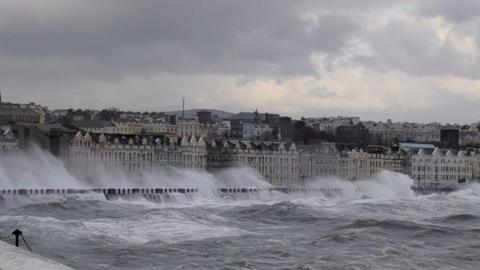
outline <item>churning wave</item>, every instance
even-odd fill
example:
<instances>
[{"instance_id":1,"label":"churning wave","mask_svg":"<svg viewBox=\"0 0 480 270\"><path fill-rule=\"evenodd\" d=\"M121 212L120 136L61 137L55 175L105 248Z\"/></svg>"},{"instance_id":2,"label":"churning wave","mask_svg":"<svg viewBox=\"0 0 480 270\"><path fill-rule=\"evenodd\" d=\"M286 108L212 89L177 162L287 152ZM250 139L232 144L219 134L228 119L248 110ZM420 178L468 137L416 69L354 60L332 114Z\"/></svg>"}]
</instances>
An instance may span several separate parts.
<instances>
[{"instance_id":1,"label":"churning wave","mask_svg":"<svg viewBox=\"0 0 480 270\"><path fill-rule=\"evenodd\" d=\"M452 214L454 215L449 215L439 219L441 220L439 221L450 222L459 222L472 221L476 221L480 220L480 216L471 214Z\"/></svg>"},{"instance_id":2,"label":"churning wave","mask_svg":"<svg viewBox=\"0 0 480 270\"><path fill-rule=\"evenodd\" d=\"M423 236L444 235L455 234L459 232L456 229L435 225L418 223L418 222L400 220L385 220L363 219L359 219L348 225L344 227L339 228L340 230L351 229L362 229L366 230L371 229L376 229L387 232L398 233L412 233L413 236L419 237Z\"/></svg>"},{"instance_id":3,"label":"churning wave","mask_svg":"<svg viewBox=\"0 0 480 270\"><path fill-rule=\"evenodd\" d=\"M140 199L112 201L93 197L70 197L47 201L34 201L11 208L0 210L0 228L12 229L26 217L23 230L34 251L77 269L170 269L174 268L193 269L224 269L226 264L233 269L251 268L256 269L379 269L475 269L474 265L480 263L479 236L478 221L480 217L476 199L471 199L472 193L467 191L450 195L412 196L408 193L394 192L377 196L371 191L367 199L363 188L356 194L352 192L331 196L323 194L288 194L266 193L259 197L223 197L215 194L193 198L179 198L175 201L160 204ZM371 179L376 186L389 182Z\"/></svg>"},{"instance_id":4,"label":"churning wave","mask_svg":"<svg viewBox=\"0 0 480 270\"><path fill-rule=\"evenodd\" d=\"M477 269L480 262L480 207L480 185L473 185L449 194L416 195L409 189L413 181L406 176L384 171L373 179L353 182L344 181L334 178L319 178L307 183L305 187L320 188L340 188L342 192L326 193L296 193L286 194L274 191L267 191L250 194L219 194L218 188L247 186L268 189L270 185L249 168L235 168L218 175L192 171L178 171L171 175L145 175L145 185L174 187L178 186L199 188L199 192L188 196L181 194L172 195L159 203L138 197L108 201L102 194L86 194L71 196L50 196L5 198L7 205L0 208L0 234L7 233L21 225L27 240L35 252L77 269L387 269ZM42 179L49 179L49 186L64 180L62 187L82 187L90 185L70 175L66 176L67 171L55 168L62 165L49 158L42 158L44 170L37 180L27 170L21 174L29 181L18 182L5 166L0 168L1 184L10 188L41 187ZM112 185L116 179L106 177L101 184ZM125 178L117 183L122 186L134 186Z\"/></svg>"},{"instance_id":5,"label":"churning wave","mask_svg":"<svg viewBox=\"0 0 480 270\"><path fill-rule=\"evenodd\" d=\"M239 218L247 219L267 224L286 224L294 222L303 223L312 223L318 221L321 217L317 215L308 208L301 205L297 205L290 201L286 201L268 205L253 205L245 209L238 212Z\"/></svg>"}]
</instances>

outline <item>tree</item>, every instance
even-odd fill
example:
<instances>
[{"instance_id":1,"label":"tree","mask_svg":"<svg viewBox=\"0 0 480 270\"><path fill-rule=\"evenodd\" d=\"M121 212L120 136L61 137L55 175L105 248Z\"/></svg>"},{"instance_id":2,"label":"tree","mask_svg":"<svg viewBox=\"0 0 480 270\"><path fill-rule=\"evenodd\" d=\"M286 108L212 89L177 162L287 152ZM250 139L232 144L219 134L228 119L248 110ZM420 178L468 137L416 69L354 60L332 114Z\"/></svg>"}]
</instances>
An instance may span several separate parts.
<instances>
[{"instance_id":1,"label":"tree","mask_svg":"<svg viewBox=\"0 0 480 270\"><path fill-rule=\"evenodd\" d=\"M294 124L294 128L293 141L295 142L299 142L308 143L308 141L312 139L316 139L328 141L333 141L335 136L324 131L315 130L315 129L311 127L306 125L307 124L303 121L296 121Z\"/></svg>"},{"instance_id":2,"label":"tree","mask_svg":"<svg viewBox=\"0 0 480 270\"><path fill-rule=\"evenodd\" d=\"M110 120L118 118L120 116L121 112L118 108L110 107L111 108L104 109L97 114L96 116L97 120L99 120L110 121Z\"/></svg>"}]
</instances>

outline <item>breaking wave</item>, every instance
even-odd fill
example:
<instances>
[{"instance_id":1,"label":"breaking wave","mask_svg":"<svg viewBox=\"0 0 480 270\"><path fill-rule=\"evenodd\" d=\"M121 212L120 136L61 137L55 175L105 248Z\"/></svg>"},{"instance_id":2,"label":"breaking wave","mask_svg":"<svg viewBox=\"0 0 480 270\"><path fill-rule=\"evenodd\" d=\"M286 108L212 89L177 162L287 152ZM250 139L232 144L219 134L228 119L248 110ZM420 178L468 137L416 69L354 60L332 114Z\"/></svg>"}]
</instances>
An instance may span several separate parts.
<instances>
[{"instance_id":1,"label":"breaking wave","mask_svg":"<svg viewBox=\"0 0 480 270\"><path fill-rule=\"evenodd\" d=\"M480 185L475 184L449 194L416 195L409 189L414 181L405 175L384 171L371 179L351 182L332 177L323 177L309 180L302 188L318 190L313 192L284 193L270 190L271 186L251 168L234 168L214 174L189 170L175 170L143 174L141 182L126 175L103 174L92 182L73 176L60 161L39 151L27 156L18 156L20 164L0 163L0 185L4 188L58 188L131 187L198 188L199 193L162 195L161 203L139 196L109 200L102 194L51 195L37 196L4 196L4 207L0 207L0 235L21 226L34 252L79 269L223 269L227 266L234 268L279 269L323 269L338 268L379 269L379 265L389 269L440 269L447 264L462 269L475 269L470 266L480 263L478 248ZM219 188L239 188L244 187L259 188L262 192L225 194L219 192Z\"/></svg>"}]
</instances>

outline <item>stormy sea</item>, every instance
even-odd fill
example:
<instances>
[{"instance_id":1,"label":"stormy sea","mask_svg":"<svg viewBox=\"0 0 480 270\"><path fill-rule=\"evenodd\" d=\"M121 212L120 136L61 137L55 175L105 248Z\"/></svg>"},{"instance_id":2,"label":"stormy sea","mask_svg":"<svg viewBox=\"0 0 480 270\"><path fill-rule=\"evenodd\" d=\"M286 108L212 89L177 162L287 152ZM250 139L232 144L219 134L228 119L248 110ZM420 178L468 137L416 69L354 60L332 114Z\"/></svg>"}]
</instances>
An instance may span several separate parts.
<instances>
[{"instance_id":1,"label":"stormy sea","mask_svg":"<svg viewBox=\"0 0 480 270\"><path fill-rule=\"evenodd\" d=\"M6 197L0 211L0 233L4 234L20 226L33 252L76 269L480 269L480 186L475 184L448 194L416 195L409 189L413 181L406 176L386 171L369 180L349 182L331 178L319 178L307 183L308 187L340 187L340 192L291 193L287 194L269 190L250 194L218 194L217 187L269 187L255 172L247 168L235 168L218 175L191 171L179 171L171 175L153 174L142 180L142 185L189 186L199 188L199 193L168 195L160 202L149 201L141 197L107 201L101 194ZM3 163L0 176L6 188L44 186L78 187L85 184L71 176L59 161L40 154L36 159L17 165ZM133 185L128 178L119 176L104 184L123 186ZM4 241L14 244L11 238Z\"/></svg>"}]
</instances>

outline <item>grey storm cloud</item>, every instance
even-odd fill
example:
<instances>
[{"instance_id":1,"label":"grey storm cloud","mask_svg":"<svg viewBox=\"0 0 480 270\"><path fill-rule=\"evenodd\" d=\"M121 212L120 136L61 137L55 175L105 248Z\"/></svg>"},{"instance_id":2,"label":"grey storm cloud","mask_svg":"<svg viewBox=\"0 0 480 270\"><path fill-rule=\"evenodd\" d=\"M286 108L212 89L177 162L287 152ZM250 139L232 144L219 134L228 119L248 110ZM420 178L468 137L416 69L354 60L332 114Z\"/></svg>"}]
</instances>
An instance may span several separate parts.
<instances>
[{"instance_id":1,"label":"grey storm cloud","mask_svg":"<svg viewBox=\"0 0 480 270\"><path fill-rule=\"evenodd\" d=\"M363 65L372 69L384 72L395 70L401 71L416 76L441 75L439 76L450 75L472 79L480 79L480 74L476 71L480 70L480 52L479 48L480 40L480 1L474 0L451 1L447 0L422 0L420 1L406 1L398 7L414 18L390 18L386 21L384 26L368 31L363 31L356 36L370 48L371 56L359 55L354 58L353 62L358 65ZM474 40L473 53L466 53L465 49L457 47L460 38L463 43L467 37ZM443 19L445 29L436 29L421 19L438 18Z\"/></svg>"},{"instance_id":2,"label":"grey storm cloud","mask_svg":"<svg viewBox=\"0 0 480 270\"><path fill-rule=\"evenodd\" d=\"M107 0L99 1L77 0L15 1L0 0L0 89L8 88L8 94L19 100L45 102L57 107L80 106L89 101L88 97L95 96L89 105L99 107L119 104L123 106L157 108L170 105L184 95L200 101L197 105L208 104L209 96L221 95L222 89L231 94L255 81L270 80L304 94L305 101L335 99L339 107L357 102L345 102L352 95L346 95L350 69L360 68L350 78L376 85L374 81L393 73L406 74L414 79L431 76L442 78L450 76L472 81L478 80L480 65L480 2L476 0L469 1L431 0L408 1L400 0L336 0L265 1L183 0ZM269 102L267 96L253 95L242 102L253 102L260 97ZM239 101L229 101L228 107L245 108ZM380 84L377 89L361 90L370 93L380 93L384 90ZM342 81L328 81L329 76L336 77L342 74ZM303 84L286 83L303 79L311 82ZM433 94L438 89L420 89ZM365 73L371 80L363 81ZM460 103L465 98L456 95ZM303 108L298 108L298 114L303 113ZM161 97L156 101L151 96ZM379 104L389 103L378 100Z\"/></svg>"},{"instance_id":3,"label":"grey storm cloud","mask_svg":"<svg viewBox=\"0 0 480 270\"><path fill-rule=\"evenodd\" d=\"M451 72L468 76L477 76L470 71L478 65L463 62L447 45L443 44L427 29L399 21L392 22L384 28L371 32L365 28L365 17L362 12L394 7L399 1L289 1L226 1L216 0L194 1L156 1L148 0L126 1L60 1L52 0L42 4L33 0L31 5L10 1L0 2L0 56L2 60L0 75L16 78L20 74L43 78L50 77L83 77L107 80L133 74L145 75L158 72L183 73L208 73L258 75L265 76L311 74L316 73L309 57L316 52L325 53L334 57L340 56L344 47L352 38L363 39L378 57L369 58L359 57L358 61L379 69L397 69L414 74ZM462 6L446 0L434 1L414 1L420 16L442 16L459 22L476 16L479 1L462 1Z\"/></svg>"},{"instance_id":4,"label":"grey storm cloud","mask_svg":"<svg viewBox=\"0 0 480 270\"><path fill-rule=\"evenodd\" d=\"M2 20L6 27L0 28L1 43L0 48L1 55L8 60L29 59L42 63L45 59L73 64L77 64L78 69L85 68L83 72L97 74L104 76L134 72L162 71L178 73L208 73L259 74L301 74L312 72L308 56L313 52L320 51L333 52L339 49L358 26L351 16L333 11L319 14L315 22L301 17L302 6L288 1L141 1L106 1L96 2L80 1L70 4L61 4L57 11L41 10L28 12L22 9L10 10ZM72 72L81 71L73 68Z\"/></svg>"},{"instance_id":5,"label":"grey storm cloud","mask_svg":"<svg viewBox=\"0 0 480 270\"><path fill-rule=\"evenodd\" d=\"M477 56L463 55L454 48L454 42L448 35L443 39L429 27L418 23L410 23L397 20L392 20L385 27L374 32L365 33L364 41L367 42L374 53L371 57L358 56L357 61L372 68L384 71L395 70L399 70L414 75L422 76L427 75L453 75L468 78L479 78L480 61Z\"/></svg>"},{"instance_id":6,"label":"grey storm cloud","mask_svg":"<svg viewBox=\"0 0 480 270\"><path fill-rule=\"evenodd\" d=\"M480 1L476 0L457 0L459 1L451 0L423 0L418 2L417 10L421 15L432 16L439 16L444 17L449 20L456 22L464 22L470 20L479 16L480 12Z\"/></svg>"}]
</instances>

